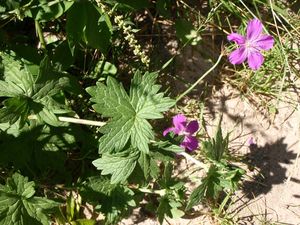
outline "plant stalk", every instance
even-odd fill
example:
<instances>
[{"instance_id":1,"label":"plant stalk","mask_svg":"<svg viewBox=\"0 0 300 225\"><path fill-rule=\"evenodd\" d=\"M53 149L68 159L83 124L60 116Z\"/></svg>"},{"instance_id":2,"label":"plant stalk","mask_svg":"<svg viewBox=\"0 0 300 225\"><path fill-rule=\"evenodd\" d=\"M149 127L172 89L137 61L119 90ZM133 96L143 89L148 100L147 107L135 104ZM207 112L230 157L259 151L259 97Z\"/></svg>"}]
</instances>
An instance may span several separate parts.
<instances>
[{"instance_id":1,"label":"plant stalk","mask_svg":"<svg viewBox=\"0 0 300 225\"><path fill-rule=\"evenodd\" d=\"M36 19L35 21L35 25L37 34L39 38L41 44L41 48L45 51L47 51L46 46L46 44L43 34L41 27L38 21Z\"/></svg>"},{"instance_id":2,"label":"plant stalk","mask_svg":"<svg viewBox=\"0 0 300 225\"><path fill-rule=\"evenodd\" d=\"M106 124L105 122L97 121L82 119L75 118L69 117L58 117L58 120L62 122L66 122L79 124L95 126L100 126L100 127L105 125Z\"/></svg>"},{"instance_id":3,"label":"plant stalk","mask_svg":"<svg viewBox=\"0 0 300 225\"><path fill-rule=\"evenodd\" d=\"M186 158L187 160L192 162L196 165L202 168L203 168L207 173L209 169L207 165L194 158L190 155L185 152L179 152L181 153L177 153L179 154Z\"/></svg>"},{"instance_id":4,"label":"plant stalk","mask_svg":"<svg viewBox=\"0 0 300 225\"><path fill-rule=\"evenodd\" d=\"M223 54L221 53L215 64L201 76L198 80L183 93L178 97L177 96L176 103L180 100L186 95L192 91L203 79L215 69L220 62L222 57L223 57Z\"/></svg>"}]
</instances>

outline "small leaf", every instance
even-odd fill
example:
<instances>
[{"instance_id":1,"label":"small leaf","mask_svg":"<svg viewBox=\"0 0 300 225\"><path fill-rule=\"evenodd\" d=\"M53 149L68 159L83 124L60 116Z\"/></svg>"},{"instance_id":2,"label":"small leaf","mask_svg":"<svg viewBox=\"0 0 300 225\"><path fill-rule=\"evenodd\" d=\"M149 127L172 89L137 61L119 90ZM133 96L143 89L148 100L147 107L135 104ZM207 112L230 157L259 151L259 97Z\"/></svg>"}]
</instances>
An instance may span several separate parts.
<instances>
[{"instance_id":1,"label":"small leaf","mask_svg":"<svg viewBox=\"0 0 300 225\"><path fill-rule=\"evenodd\" d=\"M111 155L107 154L103 154L102 156L103 157L93 161L93 165L99 170L102 170L101 174L104 175L110 174L112 175L111 179L111 183L114 184L126 181L126 180L130 175L134 169L138 158L139 154L135 153L131 153L127 155L126 155L122 153L121 154L117 154Z\"/></svg>"},{"instance_id":2,"label":"small leaf","mask_svg":"<svg viewBox=\"0 0 300 225\"><path fill-rule=\"evenodd\" d=\"M158 220L160 224L163 224L163 222L165 218L168 214L169 217L170 213L171 207L170 207L168 198L166 197L162 197L160 200L159 205L157 209L158 216Z\"/></svg>"},{"instance_id":3,"label":"small leaf","mask_svg":"<svg viewBox=\"0 0 300 225\"><path fill-rule=\"evenodd\" d=\"M69 84L69 78L59 75L51 69L51 64L47 56L42 60L38 72L35 68L39 66L31 64L25 60L18 58L13 52L5 53L0 51L1 62L4 67L3 75L1 74L5 81L0 81L0 87L4 88L6 85L6 91L0 91L0 96L4 97L8 97L8 99L4 100L4 107L0 111L0 122L8 122L12 124L19 120L21 127L28 121L28 116L33 113L37 115L41 120L54 126L59 126L63 123L59 123L56 117L58 105L61 107L60 113L70 112L70 110L62 110L62 108L66 106L55 101L52 97L60 92Z\"/></svg>"},{"instance_id":4,"label":"small leaf","mask_svg":"<svg viewBox=\"0 0 300 225\"><path fill-rule=\"evenodd\" d=\"M181 218L181 217L185 215L185 213L183 211L176 208L172 208L171 210L172 218L175 219Z\"/></svg>"},{"instance_id":5,"label":"small leaf","mask_svg":"<svg viewBox=\"0 0 300 225\"><path fill-rule=\"evenodd\" d=\"M69 11L67 15L67 23L66 27L68 40L71 47L82 40L87 44L92 47L100 49L102 52L107 53L109 47L111 42L111 32L109 28L109 18L103 12L102 16L95 6L91 3L87 1L79 1L81 2L76 2L73 6Z\"/></svg>"},{"instance_id":6,"label":"small leaf","mask_svg":"<svg viewBox=\"0 0 300 225\"><path fill-rule=\"evenodd\" d=\"M126 186L124 186L121 184L111 184L109 180L105 177L101 176L91 177L84 184L80 189L80 193L85 200L91 204L93 204L97 210L101 212L106 215L105 220L105 224L109 225L112 224L116 224L125 214L131 207L135 207L136 204L133 198L135 194L133 191Z\"/></svg>"},{"instance_id":7,"label":"small leaf","mask_svg":"<svg viewBox=\"0 0 300 225\"><path fill-rule=\"evenodd\" d=\"M201 202L205 195L206 186L205 188L205 186L207 181L205 179L201 185L200 185L195 189L193 191L190 197L189 196L189 200L186 208L188 210L192 208L194 206Z\"/></svg>"},{"instance_id":8,"label":"small leaf","mask_svg":"<svg viewBox=\"0 0 300 225\"><path fill-rule=\"evenodd\" d=\"M5 100L4 103L5 108L0 109L0 121L1 123L10 122L11 124L15 123L20 117L20 124L24 124L27 119L29 112L29 105L30 99L25 96L16 96L18 97L13 97Z\"/></svg>"},{"instance_id":9,"label":"small leaf","mask_svg":"<svg viewBox=\"0 0 300 225\"><path fill-rule=\"evenodd\" d=\"M145 179L147 180L149 176L150 172L150 163L151 157L150 159L149 155L145 154L146 153L141 152L138 162L143 172L144 176Z\"/></svg>"},{"instance_id":10,"label":"small leaf","mask_svg":"<svg viewBox=\"0 0 300 225\"><path fill-rule=\"evenodd\" d=\"M194 28L193 24L192 23L188 21L183 19L180 19L175 22L176 36L185 44L189 42L192 45L196 45L201 39L198 33Z\"/></svg>"},{"instance_id":11,"label":"small leaf","mask_svg":"<svg viewBox=\"0 0 300 225\"><path fill-rule=\"evenodd\" d=\"M0 224L11 225L25 225L29 224L34 225L39 225L41 224L46 225L50 222L45 211L51 209L58 206L58 203L51 200L45 198L37 197L33 196L35 192L34 187L34 182L28 182L28 179L19 174L15 173L11 178L8 178L5 186L0 186Z\"/></svg>"},{"instance_id":12,"label":"small leaf","mask_svg":"<svg viewBox=\"0 0 300 225\"><path fill-rule=\"evenodd\" d=\"M36 6L32 6L26 11L26 15L33 18L38 21L45 22L55 19L59 18L61 16L71 7L74 2L72 1L60 1L53 4L49 4L49 1L45 0L33 0L33 4Z\"/></svg>"}]
</instances>

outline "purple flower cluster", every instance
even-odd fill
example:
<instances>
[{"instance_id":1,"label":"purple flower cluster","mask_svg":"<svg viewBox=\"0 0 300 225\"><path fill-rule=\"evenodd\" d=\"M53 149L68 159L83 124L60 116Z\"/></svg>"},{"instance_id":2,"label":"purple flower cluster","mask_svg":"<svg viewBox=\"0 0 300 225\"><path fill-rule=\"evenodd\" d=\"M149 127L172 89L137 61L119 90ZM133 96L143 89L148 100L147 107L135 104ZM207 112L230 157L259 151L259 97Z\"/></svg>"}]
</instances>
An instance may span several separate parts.
<instances>
[{"instance_id":1,"label":"purple flower cluster","mask_svg":"<svg viewBox=\"0 0 300 225\"><path fill-rule=\"evenodd\" d=\"M184 115L180 114L173 117L173 126L166 129L163 133L164 137L165 136L170 132L172 132L177 135L184 136L184 138L180 146L190 151L193 151L198 148L198 142L197 138L193 135L199 128L198 122L195 120L188 123L186 118Z\"/></svg>"},{"instance_id":2,"label":"purple flower cluster","mask_svg":"<svg viewBox=\"0 0 300 225\"><path fill-rule=\"evenodd\" d=\"M264 61L264 57L261 53L262 50L268 50L272 48L274 44L274 40L272 36L264 34L262 34L263 26L261 22L257 19L254 19L248 22L246 33L246 36L243 36L237 33L232 33L226 38L230 41L233 41L240 46L229 55L229 61L233 64L241 64L247 59L249 67L254 70L258 70L261 66Z\"/></svg>"}]
</instances>

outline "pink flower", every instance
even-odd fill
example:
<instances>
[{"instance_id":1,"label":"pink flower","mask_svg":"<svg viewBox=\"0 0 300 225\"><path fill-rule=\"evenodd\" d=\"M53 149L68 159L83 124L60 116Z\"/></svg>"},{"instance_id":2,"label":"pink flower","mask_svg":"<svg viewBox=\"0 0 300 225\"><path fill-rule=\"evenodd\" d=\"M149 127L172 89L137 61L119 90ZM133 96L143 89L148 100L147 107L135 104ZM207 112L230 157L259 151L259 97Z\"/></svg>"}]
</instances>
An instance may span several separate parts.
<instances>
[{"instance_id":1,"label":"pink flower","mask_svg":"<svg viewBox=\"0 0 300 225\"><path fill-rule=\"evenodd\" d=\"M254 19L248 22L247 29L245 37L241 35L236 33L232 33L227 36L227 40L236 42L239 46L239 48L233 51L229 56L229 61L233 64L239 64L243 63L248 58L248 63L250 68L254 70L259 69L262 64L264 60L263 54L259 53L263 50L268 50L272 48L274 44L274 40L272 36L264 34L262 34L263 25L258 19Z\"/></svg>"},{"instance_id":2,"label":"pink flower","mask_svg":"<svg viewBox=\"0 0 300 225\"><path fill-rule=\"evenodd\" d=\"M192 151L198 148L198 141L195 136L192 135L199 129L199 127L198 123L196 120L188 122L187 124L186 117L180 114L173 117L173 127L167 128L163 133L164 137L165 136L170 132L174 132L175 133L173 134L185 136L180 146L190 151Z\"/></svg>"}]
</instances>

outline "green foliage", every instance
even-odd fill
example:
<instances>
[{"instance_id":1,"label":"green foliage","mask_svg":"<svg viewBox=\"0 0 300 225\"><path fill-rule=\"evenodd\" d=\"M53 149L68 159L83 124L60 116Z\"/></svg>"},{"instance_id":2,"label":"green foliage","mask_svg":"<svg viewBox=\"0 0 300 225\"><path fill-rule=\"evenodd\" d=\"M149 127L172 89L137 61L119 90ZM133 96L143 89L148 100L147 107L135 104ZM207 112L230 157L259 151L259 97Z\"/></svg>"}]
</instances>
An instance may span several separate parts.
<instances>
[{"instance_id":1,"label":"green foliage","mask_svg":"<svg viewBox=\"0 0 300 225\"><path fill-rule=\"evenodd\" d=\"M175 24L176 34L176 35L184 45L188 43L192 45L197 45L201 39L197 31L194 27L192 23L186 20L182 19L178 19Z\"/></svg>"},{"instance_id":2,"label":"green foliage","mask_svg":"<svg viewBox=\"0 0 300 225\"><path fill-rule=\"evenodd\" d=\"M111 40L111 24L109 18L105 13L100 11L95 5L87 1L81 1L75 3L67 13L67 22L66 27L67 35L70 47L73 48L75 44L82 40L88 45L94 48L100 49L104 53L106 54L110 46Z\"/></svg>"},{"instance_id":3,"label":"green foliage","mask_svg":"<svg viewBox=\"0 0 300 225\"><path fill-rule=\"evenodd\" d=\"M59 225L71 224L72 225L93 225L97 222L93 219L85 219L80 217L85 215L80 215L80 210L82 206L81 201L81 196L77 194L77 198L74 197L75 193L71 192L67 198L65 210L64 212L60 207L60 211L55 215L56 221Z\"/></svg>"},{"instance_id":4,"label":"green foliage","mask_svg":"<svg viewBox=\"0 0 300 225\"><path fill-rule=\"evenodd\" d=\"M120 184L111 184L110 180L103 177L98 177L90 177L87 181L83 183L82 187L80 189L80 193L85 200L91 204L95 205L96 210L102 212L105 216L105 224L109 225L110 224L116 224L131 208L137 206L133 198L134 194L132 190L127 187Z\"/></svg>"},{"instance_id":5,"label":"green foliage","mask_svg":"<svg viewBox=\"0 0 300 225\"><path fill-rule=\"evenodd\" d=\"M136 151L131 151L131 149L129 149L125 152L119 153L111 155L109 154L103 154L102 157L94 161L93 160L93 164L98 170L102 170L101 174L104 175L111 174L111 183L113 184L126 181L134 169L135 168L137 159L139 155Z\"/></svg>"},{"instance_id":6,"label":"green foliage","mask_svg":"<svg viewBox=\"0 0 300 225\"><path fill-rule=\"evenodd\" d=\"M179 208L182 208L183 204L184 194L184 190L185 190L183 182L180 181L175 178L172 178L173 167L171 163L166 163L163 175L159 181L158 182L160 186L160 188L165 191L161 193L163 193L159 199L159 205L157 209L158 219L160 223L161 224L162 224L166 216L176 219L182 217L185 213Z\"/></svg>"},{"instance_id":7,"label":"green foliage","mask_svg":"<svg viewBox=\"0 0 300 225\"><path fill-rule=\"evenodd\" d=\"M13 52L8 53L0 52L1 62L3 68L0 73L0 77L4 80L0 80L0 88L1 86L0 95L2 97L8 97L3 101L4 107L0 109L0 122L3 123L8 122L12 124L18 121L22 127L28 119L29 116L33 114L38 120L43 121L51 125L56 126L61 125L55 114L67 113L70 112L66 107L55 100L54 97L56 94L60 93L62 89L68 85L69 81L68 77L60 77L55 71L51 71L50 64L47 57L42 61L40 67L31 64L22 59L18 59Z\"/></svg>"},{"instance_id":8,"label":"green foliage","mask_svg":"<svg viewBox=\"0 0 300 225\"><path fill-rule=\"evenodd\" d=\"M150 5L149 1L145 0L133 0L129 1L125 0L106 0L104 1L112 5L116 5L118 8L118 9L126 11L132 11L137 10L148 7Z\"/></svg>"},{"instance_id":9,"label":"green foliage","mask_svg":"<svg viewBox=\"0 0 300 225\"><path fill-rule=\"evenodd\" d=\"M0 188L0 224L13 225L26 225L30 224L35 225L41 225L39 224L48 225L49 223L48 214L49 210L53 209L59 205L57 202L44 198L34 196L35 192L35 183L32 181L28 183L28 178L24 177L18 173L14 173L11 178L8 178L5 186L1 185Z\"/></svg>"},{"instance_id":10,"label":"green foliage","mask_svg":"<svg viewBox=\"0 0 300 225\"><path fill-rule=\"evenodd\" d=\"M198 204L205 199L208 200L218 202L221 192L232 193L238 188L238 184L242 178L245 173L243 169L233 165L229 162L229 153L228 149L229 139L228 133L225 138L223 138L221 126L221 118L220 120L215 137L203 142L203 150L206 156L211 162L209 169L206 175L202 180L200 185L193 191L190 197L186 208L189 209Z\"/></svg>"},{"instance_id":11,"label":"green foliage","mask_svg":"<svg viewBox=\"0 0 300 225\"><path fill-rule=\"evenodd\" d=\"M44 125L35 126L33 123L30 127L26 126L21 129L15 124L11 126L7 123L5 124L0 124L0 166L8 166L12 165L16 168L21 170L25 174L36 176L43 174L47 174L51 172L55 172L58 178L59 173L62 177L66 178L70 176L70 171L66 170L65 165L67 158L67 154L80 145L82 154L86 154L86 151L90 151L90 148L96 146L94 140L85 133L78 127L74 126L57 128Z\"/></svg>"},{"instance_id":12,"label":"green foliage","mask_svg":"<svg viewBox=\"0 0 300 225\"><path fill-rule=\"evenodd\" d=\"M87 76L89 77L100 80L105 79L104 77L108 76L112 76L117 74L117 70L116 66L109 62L99 61L95 66L94 70Z\"/></svg>"},{"instance_id":13,"label":"green foliage","mask_svg":"<svg viewBox=\"0 0 300 225\"><path fill-rule=\"evenodd\" d=\"M228 154L229 135L228 133L225 138L223 137L222 133L221 124L221 120L220 120L215 137L207 141L203 141L202 144L203 151L204 151L208 159L219 162L222 158L226 157L227 152Z\"/></svg>"},{"instance_id":14,"label":"green foliage","mask_svg":"<svg viewBox=\"0 0 300 225\"><path fill-rule=\"evenodd\" d=\"M117 82L114 78L108 77L106 86L98 81L97 86L87 88L87 92L92 96L91 101L97 103L93 105L95 111L106 117L111 117L111 120L103 127L99 131L105 134L99 139L99 152L101 153L117 151L118 152L123 150L129 139L132 146L143 152L148 153L149 149L148 144L155 137L151 126L147 119L158 119L163 117L162 113L170 108L174 103L174 101L167 97L163 97L163 93L159 93L160 85L155 84L158 73L146 73L143 75L137 70L131 82L130 94L128 95L122 85Z\"/></svg>"},{"instance_id":15,"label":"green foliage","mask_svg":"<svg viewBox=\"0 0 300 225\"><path fill-rule=\"evenodd\" d=\"M218 201L221 192L224 191L229 193L233 193L238 187L238 183L241 179L245 172L244 170L238 167L224 164L219 164L216 166L212 165L209 169L207 176L202 179L201 183L192 193L190 197L188 202L187 209L191 209L194 206L198 204L205 199L207 200Z\"/></svg>"},{"instance_id":16,"label":"green foliage","mask_svg":"<svg viewBox=\"0 0 300 225\"><path fill-rule=\"evenodd\" d=\"M50 2L47 0L33 0L31 3L32 6L25 13L26 16L31 17L35 20L42 22L46 22L55 19L59 18L61 16L73 5L74 1L54 1Z\"/></svg>"}]
</instances>

